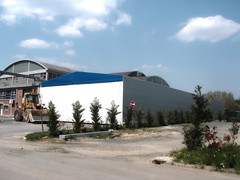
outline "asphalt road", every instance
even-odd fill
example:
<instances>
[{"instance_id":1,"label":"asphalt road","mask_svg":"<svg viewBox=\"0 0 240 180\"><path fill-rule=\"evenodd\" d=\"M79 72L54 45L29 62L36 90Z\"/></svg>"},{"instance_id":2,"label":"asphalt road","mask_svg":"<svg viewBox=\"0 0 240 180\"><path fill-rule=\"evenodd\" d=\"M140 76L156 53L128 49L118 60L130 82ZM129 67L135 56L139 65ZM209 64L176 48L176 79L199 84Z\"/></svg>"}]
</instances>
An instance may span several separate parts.
<instances>
[{"instance_id":1,"label":"asphalt road","mask_svg":"<svg viewBox=\"0 0 240 180\"><path fill-rule=\"evenodd\" d=\"M0 124L0 179L7 180L44 180L81 179L88 180L97 179L102 180L111 179L116 180L120 179L133 180L152 180L158 179L171 180L209 180L239 180L240 176L231 174L216 172L210 172L209 170L205 170L181 167L169 165L155 165L146 160L146 156L148 159L152 155L157 155L158 152L146 155L140 154L144 149L143 142L140 141L127 144L121 143L121 144L105 141L104 142L100 141L71 143L33 142L26 142L23 137L28 133L37 131L41 131L41 125L35 124L31 124L4 119ZM128 147L127 155L131 151L130 147L134 147L137 154L134 154L135 158L125 158L124 155L121 156L117 153L119 146ZM177 138L174 136L167 139L168 143L176 143ZM105 154L101 154L101 152L111 153L109 155ZM136 151L136 145L139 146L139 151ZM159 147L159 155L163 152ZM156 144L160 147L161 143L157 144L157 141ZM151 139L150 144L155 139ZM149 145L145 147L153 147ZM135 160L139 158L140 160Z\"/></svg>"}]
</instances>

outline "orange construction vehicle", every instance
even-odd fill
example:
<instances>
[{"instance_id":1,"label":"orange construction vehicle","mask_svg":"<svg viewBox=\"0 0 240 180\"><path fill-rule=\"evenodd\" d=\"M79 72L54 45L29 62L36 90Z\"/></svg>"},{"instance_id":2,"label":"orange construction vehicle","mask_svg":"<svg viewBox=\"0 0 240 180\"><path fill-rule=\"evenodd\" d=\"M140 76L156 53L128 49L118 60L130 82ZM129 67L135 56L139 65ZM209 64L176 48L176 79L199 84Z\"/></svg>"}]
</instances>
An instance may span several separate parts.
<instances>
[{"instance_id":1,"label":"orange construction vehicle","mask_svg":"<svg viewBox=\"0 0 240 180\"><path fill-rule=\"evenodd\" d=\"M44 105L40 104L39 99L39 94L31 93L26 93L23 98L22 101L23 102L18 104L20 104L18 108L15 110L14 115L14 119L17 121L38 122L36 121L48 121L48 111L45 107L44 109Z\"/></svg>"}]
</instances>

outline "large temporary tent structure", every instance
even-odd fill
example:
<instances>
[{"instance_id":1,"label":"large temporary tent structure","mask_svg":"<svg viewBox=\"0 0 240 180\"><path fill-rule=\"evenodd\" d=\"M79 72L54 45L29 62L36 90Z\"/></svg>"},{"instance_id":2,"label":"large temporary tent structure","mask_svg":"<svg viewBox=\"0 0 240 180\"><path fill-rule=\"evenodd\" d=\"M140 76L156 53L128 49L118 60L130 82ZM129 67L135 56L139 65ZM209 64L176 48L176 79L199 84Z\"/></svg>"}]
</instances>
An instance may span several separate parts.
<instances>
[{"instance_id":1,"label":"large temporary tent structure","mask_svg":"<svg viewBox=\"0 0 240 180\"><path fill-rule=\"evenodd\" d=\"M119 75L102 74L96 73L79 72L75 72L47 81L43 82L41 85L40 92L42 99L43 103L47 104L51 101L55 106L60 115L59 120L64 121L72 121L73 117L73 108L72 104L78 100L84 109L85 109L83 113L83 119L85 119L85 122L91 122L90 106L93 102L96 97L103 108L99 112L104 124L107 116L107 108L110 109L113 101L117 105L119 105L118 111L122 112L122 108L123 109L122 103L123 95L123 76ZM122 113L117 116L118 123L122 123Z\"/></svg>"},{"instance_id":2,"label":"large temporary tent structure","mask_svg":"<svg viewBox=\"0 0 240 180\"><path fill-rule=\"evenodd\" d=\"M40 92L43 103L47 104L51 101L55 104L57 111L61 114L60 120L65 121L71 121L73 111L72 104L79 100L82 106L85 110L83 113L83 118L87 122L91 122L90 104L97 98L102 106L100 113L101 118L102 116L103 123L106 123L107 109L111 109L111 103L113 100L115 104L119 106L118 111L122 112L117 117L118 123L123 124L126 108L130 106L130 102L134 102L136 106L152 112L165 111L172 109L177 109L188 110L192 103L192 95L189 93L175 89L169 87L166 82L159 78L163 83L156 83L146 80L147 78L139 78L116 74L105 74L85 72L75 72L57 78L46 81L41 84Z\"/></svg>"}]
</instances>

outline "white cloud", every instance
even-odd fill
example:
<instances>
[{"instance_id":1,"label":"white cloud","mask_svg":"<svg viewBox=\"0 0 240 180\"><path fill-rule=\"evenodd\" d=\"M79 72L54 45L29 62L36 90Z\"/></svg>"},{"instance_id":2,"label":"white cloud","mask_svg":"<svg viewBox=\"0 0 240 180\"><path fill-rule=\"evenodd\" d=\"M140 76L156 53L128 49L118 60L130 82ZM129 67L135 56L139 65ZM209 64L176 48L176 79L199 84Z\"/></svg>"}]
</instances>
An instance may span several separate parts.
<instances>
[{"instance_id":1,"label":"white cloud","mask_svg":"<svg viewBox=\"0 0 240 180\"><path fill-rule=\"evenodd\" d=\"M158 70L165 72L171 72L172 70L168 67L161 64L153 65L143 64L145 65L142 65L141 69L148 71L151 70L151 71Z\"/></svg>"},{"instance_id":2,"label":"white cloud","mask_svg":"<svg viewBox=\"0 0 240 180\"><path fill-rule=\"evenodd\" d=\"M52 42L50 43L46 41L40 39L34 38L33 39L29 39L23 40L20 44L21 47L26 48L42 48L44 49L52 47L57 48L58 48L58 44Z\"/></svg>"},{"instance_id":3,"label":"white cloud","mask_svg":"<svg viewBox=\"0 0 240 180\"><path fill-rule=\"evenodd\" d=\"M65 41L63 45L69 47L73 46L75 44L71 41Z\"/></svg>"},{"instance_id":4,"label":"white cloud","mask_svg":"<svg viewBox=\"0 0 240 180\"><path fill-rule=\"evenodd\" d=\"M190 42L198 40L201 41L217 42L221 40L225 39L239 32L240 30L240 24L233 21L225 18L219 15L215 16L212 16L204 18L203 17L199 17L190 19L184 27L176 34L176 38L182 41Z\"/></svg>"},{"instance_id":5,"label":"white cloud","mask_svg":"<svg viewBox=\"0 0 240 180\"><path fill-rule=\"evenodd\" d=\"M64 52L66 53L64 54L72 56L76 55L76 52L72 49L70 49Z\"/></svg>"},{"instance_id":6,"label":"white cloud","mask_svg":"<svg viewBox=\"0 0 240 180\"><path fill-rule=\"evenodd\" d=\"M132 20L130 15L129 15L125 13L119 13L119 15L117 21L115 23L116 25L120 25L125 24L126 25L130 25Z\"/></svg>"},{"instance_id":7,"label":"white cloud","mask_svg":"<svg viewBox=\"0 0 240 180\"><path fill-rule=\"evenodd\" d=\"M24 54L17 54L12 58L15 59L24 59L28 57Z\"/></svg>"},{"instance_id":8,"label":"white cloud","mask_svg":"<svg viewBox=\"0 0 240 180\"><path fill-rule=\"evenodd\" d=\"M107 24L99 20L95 19L86 19L77 18L70 20L68 23L62 26L60 26L57 30L56 28L57 33L61 36L81 37L83 36L82 31L81 33L80 29L84 28L88 30L88 31L92 31L103 30L107 28Z\"/></svg>"},{"instance_id":9,"label":"white cloud","mask_svg":"<svg viewBox=\"0 0 240 180\"><path fill-rule=\"evenodd\" d=\"M142 69L152 69L156 67L152 65L150 65L144 64L143 66L142 64Z\"/></svg>"},{"instance_id":10,"label":"white cloud","mask_svg":"<svg viewBox=\"0 0 240 180\"><path fill-rule=\"evenodd\" d=\"M83 28L84 26L87 30L92 31L103 30L107 28L107 24L101 21L94 19L89 19L84 21L83 22Z\"/></svg>"},{"instance_id":11,"label":"white cloud","mask_svg":"<svg viewBox=\"0 0 240 180\"><path fill-rule=\"evenodd\" d=\"M12 25L17 22L21 23L20 22L24 19L28 18L36 20L52 22L52 21L57 20L58 23L53 23L54 25L58 24L59 27L55 28L57 33L61 36L82 37L82 27L89 31L105 30L108 26L112 25L131 24L131 16L125 13L118 10L118 5L125 1L121 0L60 0L43 0L39 1L21 0L0 0L0 7L2 10L0 13L0 20ZM63 22L63 24L59 26L59 22ZM117 21L115 18L117 14Z\"/></svg>"},{"instance_id":12,"label":"white cloud","mask_svg":"<svg viewBox=\"0 0 240 180\"><path fill-rule=\"evenodd\" d=\"M16 20L16 16L9 14L1 14L0 16L0 20L5 22L9 25L11 25L15 24Z\"/></svg>"},{"instance_id":13,"label":"white cloud","mask_svg":"<svg viewBox=\"0 0 240 180\"><path fill-rule=\"evenodd\" d=\"M79 20L78 22L75 18L75 20L73 20L66 24L61 26L57 29L56 28L57 33L61 36L79 37L82 37L83 36L81 31L79 29Z\"/></svg>"},{"instance_id":14,"label":"white cloud","mask_svg":"<svg viewBox=\"0 0 240 180\"><path fill-rule=\"evenodd\" d=\"M39 57L35 57L37 58L33 58L39 60L39 61L49 63L51 64L60 66L76 70L83 71L88 69L88 66L86 65L76 64L63 61L53 58Z\"/></svg>"},{"instance_id":15,"label":"white cloud","mask_svg":"<svg viewBox=\"0 0 240 180\"><path fill-rule=\"evenodd\" d=\"M165 67L161 64L159 64L155 67L158 68L162 68Z\"/></svg>"}]
</instances>

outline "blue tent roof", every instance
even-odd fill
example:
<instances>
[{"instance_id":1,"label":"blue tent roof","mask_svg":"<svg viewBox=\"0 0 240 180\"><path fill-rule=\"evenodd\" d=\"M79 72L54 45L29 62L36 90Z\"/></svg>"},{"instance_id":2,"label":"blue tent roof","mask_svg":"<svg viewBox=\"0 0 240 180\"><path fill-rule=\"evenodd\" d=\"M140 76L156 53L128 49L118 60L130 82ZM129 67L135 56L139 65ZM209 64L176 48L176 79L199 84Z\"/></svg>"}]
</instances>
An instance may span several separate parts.
<instances>
[{"instance_id":1,"label":"blue tent roof","mask_svg":"<svg viewBox=\"0 0 240 180\"><path fill-rule=\"evenodd\" d=\"M52 79L41 83L41 87L60 86L65 85L84 84L100 83L111 82L115 82L124 80L122 75L104 74L97 73L81 72L74 72L69 74L68 74Z\"/></svg>"}]
</instances>

